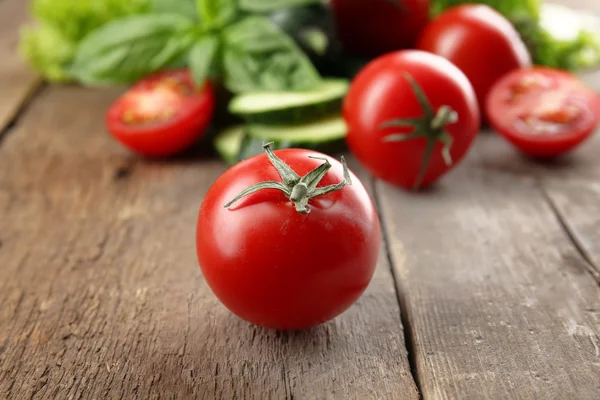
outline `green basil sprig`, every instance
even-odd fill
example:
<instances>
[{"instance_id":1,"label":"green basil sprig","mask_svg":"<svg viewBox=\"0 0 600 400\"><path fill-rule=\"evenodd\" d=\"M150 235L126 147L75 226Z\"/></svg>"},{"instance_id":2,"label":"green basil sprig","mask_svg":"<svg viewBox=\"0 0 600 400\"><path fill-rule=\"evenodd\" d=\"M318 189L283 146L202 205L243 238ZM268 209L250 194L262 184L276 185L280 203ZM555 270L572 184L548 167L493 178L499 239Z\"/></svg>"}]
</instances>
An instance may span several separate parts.
<instances>
[{"instance_id":1,"label":"green basil sprig","mask_svg":"<svg viewBox=\"0 0 600 400\"><path fill-rule=\"evenodd\" d=\"M190 19L174 14L148 14L124 18L111 22L101 27L85 37L79 47L70 70L73 76L81 82L89 84L103 84L126 83L134 82L144 76L169 66L176 65L194 42L194 36L193 32L194 24Z\"/></svg>"},{"instance_id":2,"label":"green basil sprig","mask_svg":"<svg viewBox=\"0 0 600 400\"><path fill-rule=\"evenodd\" d=\"M309 59L290 37L261 13L284 7L317 2L320 0L152 0L151 9L153 13L125 18L108 23L86 36L78 49L70 71L80 82L91 85L122 83L131 83L149 74L169 67L188 66L197 84L201 84L208 78L222 78L226 87L234 93L262 90L303 90L312 88L320 82L320 75Z\"/></svg>"},{"instance_id":3,"label":"green basil sprig","mask_svg":"<svg viewBox=\"0 0 600 400\"><path fill-rule=\"evenodd\" d=\"M176 14L185 16L191 19L198 20L196 8L196 0L151 0L150 4L150 8L153 13L162 14Z\"/></svg>"},{"instance_id":4,"label":"green basil sprig","mask_svg":"<svg viewBox=\"0 0 600 400\"><path fill-rule=\"evenodd\" d=\"M265 90L276 91L289 89L300 90L309 89L319 83L320 77L316 69L291 38L272 23L268 18L261 16L250 16L229 27L224 34L223 62L226 88L234 92L243 92Z\"/></svg>"},{"instance_id":5,"label":"green basil sprig","mask_svg":"<svg viewBox=\"0 0 600 400\"><path fill-rule=\"evenodd\" d=\"M283 8L300 6L305 5L319 3L322 1L320 0L239 0L239 5L240 9L250 12L261 12L261 13L273 11Z\"/></svg>"}]
</instances>

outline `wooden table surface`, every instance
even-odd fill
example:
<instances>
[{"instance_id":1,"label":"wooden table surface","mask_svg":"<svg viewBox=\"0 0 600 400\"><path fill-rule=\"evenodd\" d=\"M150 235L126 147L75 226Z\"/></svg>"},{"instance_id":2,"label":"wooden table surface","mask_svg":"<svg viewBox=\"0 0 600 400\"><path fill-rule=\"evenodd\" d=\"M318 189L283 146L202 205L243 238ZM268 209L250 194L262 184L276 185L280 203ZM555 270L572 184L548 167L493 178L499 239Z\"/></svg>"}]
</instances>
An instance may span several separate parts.
<instances>
[{"instance_id":1,"label":"wooden table surface","mask_svg":"<svg viewBox=\"0 0 600 400\"><path fill-rule=\"evenodd\" d=\"M417 196L373 180L354 162L350 165L370 189L381 215L385 237L376 274L366 293L350 310L330 323L302 332L277 332L254 327L234 317L216 300L200 274L195 253L195 226L198 209L209 186L227 166L208 154L153 163L132 156L111 140L103 128L103 112L121 91L43 84L16 55L18 25L25 19L25 0L0 0L0 398L87 399L122 398L287 399L506 399L600 399L600 134L572 155L555 163L539 164L522 157L494 133L482 133L466 161L435 188ZM591 84L600 88L599 76L585 75ZM597 0L579 0L583 4L600 9Z\"/></svg>"}]
</instances>

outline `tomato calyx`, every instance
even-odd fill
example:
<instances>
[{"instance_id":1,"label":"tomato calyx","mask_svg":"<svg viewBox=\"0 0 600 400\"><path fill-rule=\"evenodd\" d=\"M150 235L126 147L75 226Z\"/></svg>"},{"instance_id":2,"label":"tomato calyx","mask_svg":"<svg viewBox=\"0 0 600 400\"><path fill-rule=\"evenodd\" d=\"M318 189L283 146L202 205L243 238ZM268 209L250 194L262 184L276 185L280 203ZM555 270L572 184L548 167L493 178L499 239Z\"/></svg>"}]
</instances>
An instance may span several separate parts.
<instances>
[{"instance_id":1,"label":"tomato calyx","mask_svg":"<svg viewBox=\"0 0 600 400\"><path fill-rule=\"evenodd\" d=\"M245 189L241 192L232 200L223 206L227 208L240 199L246 196L264 189L277 189L284 193L289 200L294 204L297 212L303 214L308 214L310 210L308 203L310 199L328 194L332 192L340 190L347 185L353 185L346 162L343 156L341 157L344 179L340 183L330 185L323 187L316 187L325 176L332 166L326 158L316 157L308 157L315 159L325 161L320 165L302 177L301 177L294 171L285 162L275 155L271 147L272 143L268 143L263 146L271 164L275 167L283 182L273 181L260 182Z\"/></svg>"},{"instance_id":2,"label":"tomato calyx","mask_svg":"<svg viewBox=\"0 0 600 400\"><path fill-rule=\"evenodd\" d=\"M450 151L453 142L453 138L445 129L446 125L454 123L458 121L458 114L450 106L446 105L440 107L434 112L426 95L419 85L410 74L405 73L405 76L412 88L424 113L424 116L412 118L390 120L383 123L380 128L385 129L391 127L413 127L413 132L406 134L407 133L390 134L382 139L386 142L402 142L417 138L425 138L427 142L425 153L423 157L418 177L414 185L415 190L421 186L437 141L442 142L442 155L446 164L449 166L453 163Z\"/></svg>"}]
</instances>

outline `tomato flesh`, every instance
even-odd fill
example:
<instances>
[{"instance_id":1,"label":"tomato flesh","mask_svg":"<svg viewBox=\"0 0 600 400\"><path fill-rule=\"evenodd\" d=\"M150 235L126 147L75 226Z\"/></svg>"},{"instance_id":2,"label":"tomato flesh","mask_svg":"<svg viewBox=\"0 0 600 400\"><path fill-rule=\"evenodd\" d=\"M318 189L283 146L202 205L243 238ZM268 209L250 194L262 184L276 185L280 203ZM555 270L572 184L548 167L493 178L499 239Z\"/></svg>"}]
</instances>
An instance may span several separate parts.
<instances>
[{"instance_id":1,"label":"tomato flesh","mask_svg":"<svg viewBox=\"0 0 600 400\"><path fill-rule=\"evenodd\" d=\"M106 118L107 128L118 141L131 150L142 155L152 157L170 156L185 150L202 137L213 116L215 104L215 95L211 84L207 82L200 88L196 89L188 70L172 70L158 73L138 82L109 108Z\"/></svg>"},{"instance_id":2,"label":"tomato flesh","mask_svg":"<svg viewBox=\"0 0 600 400\"><path fill-rule=\"evenodd\" d=\"M534 157L553 157L570 151L587 139L593 132L598 124L600 109L600 102L597 95L569 73L548 68L538 67L530 69L519 70L509 74L499 81L492 90L488 99L486 110L492 127L523 152Z\"/></svg>"},{"instance_id":3,"label":"tomato flesh","mask_svg":"<svg viewBox=\"0 0 600 400\"><path fill-rule=\"evenodd\" d=\"M352 176L352 185L309 201L309 214L300 214L291 202L282 192L272 189L262 190L240 200L228 208L223 206L248 186L265 181L282 181L277 172L264 154L242 161L224 173L210 188L201 206L197 227L197 250L200 266L207 283L222 303L235 314L245 320L264 327L280 329L303 329L328 321L348 309L366 289L373 275L380 248L380 229L377 214L369 195L356 176ZM313 151L297 149L288 149L274 152L296 172L302 176L324 162L310 157L327 158L332 166L318 186L336 184L343 180L342 166L337 160Z\"/></svg>"}]
</instances>

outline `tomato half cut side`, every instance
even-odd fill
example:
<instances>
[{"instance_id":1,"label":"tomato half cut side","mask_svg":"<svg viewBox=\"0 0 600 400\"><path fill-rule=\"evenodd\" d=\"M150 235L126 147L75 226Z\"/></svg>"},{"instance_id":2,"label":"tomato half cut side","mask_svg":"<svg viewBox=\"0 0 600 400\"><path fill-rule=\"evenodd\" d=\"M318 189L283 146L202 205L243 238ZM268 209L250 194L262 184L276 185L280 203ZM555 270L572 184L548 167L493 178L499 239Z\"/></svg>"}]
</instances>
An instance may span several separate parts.
<instances>
[{"instance_id":1,"label":"tomato half cut side","mask_svg":"<svg viewBox=\"0 0 600 400\"><path fill-rule=\"evenodd\" d=\"M149 157L166 157L184 151L202 137L213 117L215 106L215 95L211 83L207 81L202 87L196 87L188 70L177 70L159 72L140 81L114 102L107 112L106 119L107 128L118 141L135 153Z\"/></svg>"},{"instance_id":2,"label":"tomato half cut side","mask_svg":"<svg viewBox=\"0 0 600 400\"><path fill-rule=\"evenodd\" d=\"M550 158L569 152L589 138L599 124L600 100L596 93L571 74L563 71L541 67L534 67L509 73L494 85L487 100L486 110L491 126L520 150L531 157Z\"/></svg>"}]
</instances>

